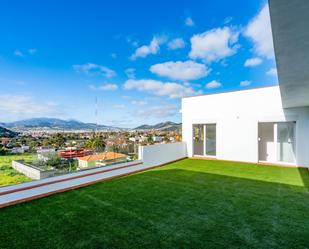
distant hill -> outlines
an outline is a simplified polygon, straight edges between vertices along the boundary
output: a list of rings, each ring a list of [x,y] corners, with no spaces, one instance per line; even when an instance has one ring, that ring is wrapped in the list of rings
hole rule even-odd
[[[0,127],[0,137],[13,137],[17,136],[17,133],[5,128],[1,126]]]
[[[135,130],[151,130],[168,131],[176,131],[181,129],[181,123],[176,123],[169,121],[165,122],[164,122],[153,125],[142,125],[135,128]]]
[[[84,123],[80,121],[74,120],[65,120],[54,118],[30,118],[32,119],[28,119],[7,123],[5,123],[5,127],[10,128],[15,130],[36,129],[44,129],[65,130],[95,130],[96,128],[96,124],[90,123]],[[100,130],[119,130],[120,128],[102,125],[98,125],[97,128]]]

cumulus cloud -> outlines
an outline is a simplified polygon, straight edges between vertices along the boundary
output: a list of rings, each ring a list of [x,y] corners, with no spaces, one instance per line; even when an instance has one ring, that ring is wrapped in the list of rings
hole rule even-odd
[[[194,35],[191,39],[191,50],[188,56],[193,59],[202,59],[204,62],[209,63],[213,61],[217,61],[223,59],[232,55],[236,53],[238,46],[236,43],[238,39],[238,32],[237,32],[228,27],[213,29],[209,31],[199,34]]]
[[[207,76],[210,70],[203,64],[197,63],[193,61],[184,61],[186,62],[179,61],[175,61],[177,62],[169,61],[171,62],[167,62],[153,65],[149,68],[152,73],[158,74],[156,75],[167,77],[173,80],[183,80],[183,81],[199,79],[200,78]]]
[[[155,54],[159,53],[160,49],[160,45],[164,43],[166,40],[166,38],[164,37],[153,37],[149,45],[144,45],[140,47],[138,47],[135,51],[130,57],[131,60],[135,60],[138,58],[144,58],[151,54]]]
[[[173,50],[180,49],[185,47],[185,43],[183,39],[181,38],[177,38],[172,40],[167,44],[168,48],[168,49]]]
[[[29,50],[28,48],[28,53],[31,55],[33,55],[37,53],[37,49],[35,48],[30,48]]]
[[[106,91],[113,91],[118,89],[118,85],[111,83],[106,83],[106,84],[99,86],[89,85],[89,87],[91,90]]]
[[[244,87],[247,86],[251,85],[251,81],[245,80],[240,82],[240,86]]]
[[[14,53],[15,56],[19,57],[23,57],[25,55],[19,50],[15,50]]]
[[[212,81],[206,84],[206,88],[209,89],[213,89],[217,88],[222,87],[222,84],[219,82],[215,80]]]
[[[234,17],[229,16],[225,18],[223,23],[226,24],[228,24],[232,22],[233,18]]]
[[[35,55],[37,53],[37,49],[35,48],[31,48],[29,49],[28,49],[24,51],[17,49],[14,51],[14,55],[18,57],[25,57],[27,55]]]
[[[262,59],[258,57],[254,57],[254,58],[247,59],[244,64],[245,67],[253,67],[261,64],[262,63]]]
[[[185,26],[191,27],[195,25],[195,24],[192,18],[190,17],[188,17],[186,18],[184,24],[185,22]]]
[[[277,69],[276,68],[272,68],[270,69],[265,73],[270,76],[277,77]]]
[[[128,78],[133,79],[135,78],[135,71],[137,71],[133,68],[128,68],[125,70],[125,74],[126,74]]]
[[[155,80],[147,79],[136,80],[130,79],[125,82],[124,87],[126,90],[135,89],[141,91],[148,92],[158,96],[168,96],[171,98],[178,98],[186,96],[194,95],[195,93],[193,89],[189,87],[184,86],[180,84],[172,82],[164,82]]]
[[[24,116],[36,116],[34,117],[43,116],[53,116],[62,114],[62,110],[61,112],[60,109],[57,104],[50,102],[35,102],[31,96],[19,95],[2,94],[1,96],[0,94],[0,113],[14,114]]]
[[[274,57],[274,51],[272,35],[270,19],[270,16],[268,4],[266,4],[258,14],[258,15],[251,20],[245,30],[244,34],[252,40],[254,44],[254,50],[257,55],[265,57],[269,59],[275,58]]]
[[[92,63],[87,63],[85,64],[77,65],[73,65],[73,69],[77,72],[80,73],[84,73],[88,75],[101,75],[107,78],[111,78],[115,76],[116,76],[116,72],[107,67],[100,65]]]
[[[134,105],[139,105],[140,106],[145,105],[148,103],[146,101],[140,100],[133,100],[130,102]]]
[[[113,106],[115,109],[124,109],[125,107],[125,105],[121,104],[117,104]]]
[[[174,105],[164,105],[160,106],[155,106],[151,108],[137,111],[136,115],[142,118],[148,118],[152,117],[159,118],[163,118],[172,117],[178,114],[179,114],[179,107],[178,107]]]

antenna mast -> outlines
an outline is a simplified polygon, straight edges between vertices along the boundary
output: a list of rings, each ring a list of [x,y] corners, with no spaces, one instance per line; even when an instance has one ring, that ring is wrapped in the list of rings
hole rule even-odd
[[[95,134],[97,134],[98,130],[98,100],[96,95],[95,100],[95,121],[96,119],[95,123],[96,121],[95,130]]]

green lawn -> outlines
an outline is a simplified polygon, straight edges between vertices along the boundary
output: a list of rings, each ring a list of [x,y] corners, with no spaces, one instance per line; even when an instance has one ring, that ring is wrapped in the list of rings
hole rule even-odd
[[[182,248],[299,248],[309,248],[309,175],[307,170],[276,167],[259,166],[227,162],[186,159],[160,168],[120,178],[37,200],[2,209],[0,213],[0,248],[49,248]]]
[[[26,182],[31,180],[31,179],[18,172],[11,167],[12,164],[11,164],[13,160],[20,160],[22,159],[31,161],[34,157],[34,155],[32,154],[21,154],[19,155],[10,155],[0,156],[0,186],[3,186],[12,184],[16,184]]]

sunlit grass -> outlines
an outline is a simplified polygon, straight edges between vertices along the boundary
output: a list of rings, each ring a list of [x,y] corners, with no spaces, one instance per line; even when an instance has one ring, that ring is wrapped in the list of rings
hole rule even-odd
[[[309,248],[309,194],[307,189],[309,178],[307,170],[292,169],[215,161],[195,160],[186,159],[157,169],[120,178],[3,209],[0,213],[0,248],[168,248]]]
[[[36,156],[33,154],[21,154],[19,155],[10,155],[0,156],[0,186],[3,186],[12,184],[16,184],[26,182],[31,180],[31,179],[13,169],[11,165],[13,160],[19,160],[23,159],[26,161],[31,161]]]

